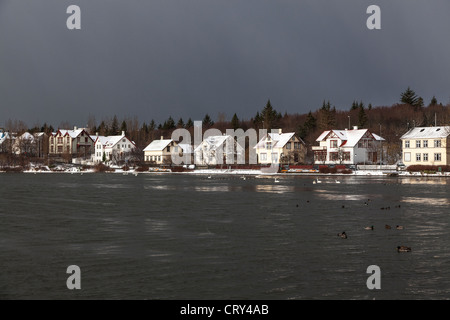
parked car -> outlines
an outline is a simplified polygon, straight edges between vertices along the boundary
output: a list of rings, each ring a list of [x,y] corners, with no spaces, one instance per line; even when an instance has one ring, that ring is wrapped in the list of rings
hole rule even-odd
[[[397,170],[404,171],[402,170],[406,170],[406,165],[404,163],[400,162],[398,163],[397,164]]]

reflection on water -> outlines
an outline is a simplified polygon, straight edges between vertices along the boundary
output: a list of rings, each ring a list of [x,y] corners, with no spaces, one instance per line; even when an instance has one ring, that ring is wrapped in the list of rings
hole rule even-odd
[[[277,183],[273,177],[264,179],[221,176],[211,178],[185,175],[145,176],[134,177],[119,175],[5,175],[0,176],[0,201],[1,223],[0,260],[2,264],[0,275],[0,299],[28,298],[55,299],[74,298],[73,293],[66,289],[64,276],[68,265],[77,263],[84,272],[83,288],[76,298],[97,299],[351,299],[442,299],[450,297],[450,252],[447,248],[450,242],[448,180],[411,177],[339,177],[340,184],[332,177],[321,177],[322,183],[313,185],[314,176],[280,176]],[[365,269],[371,264],[380,265],[382,274],[382,290],[367,290]],[[396,251],[398,245],[411,246],[412,252],[403,254]],[[343,230],[350,236],[344,240],[336,236]],[[368,231],[363,228],[372,224],[375,229]],[[405,226],[400,231],[395,225]]]
[[[449,184],[450,179],[446,178],[426,178],[422,177],[418,178],[418,177],[403,178],[399,179],[399,183],[404,184],[415,184],[424,185],[422,184],[431,185],[445,185]]]
[[[329,190],[321,189],[316,189],[313,189],[313,192],[316,193],[319,198],[327,200],[337,201],[346,200],[350,200],[354,201],[356,200],[360,201],[368,199],[368,195],[364,194],[346,194],[342,192]]]
[[[258,192],[278,193],[293,192],[294,190],[294,186],[280,185],[279,184],[273,185],[261,185],[259,184],[255,186],[255,191]]]
[[[450,202],[449,198],[441,198],[425,197],[427,198],[421,197],[402,197],[402,202],[414,204],[418,204],[428,206],[449,206]]]

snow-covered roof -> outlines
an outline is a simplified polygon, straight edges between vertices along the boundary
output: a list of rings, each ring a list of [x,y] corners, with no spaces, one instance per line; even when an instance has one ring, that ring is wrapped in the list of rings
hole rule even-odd
[[[221,147],[224,142],[229,138],[232,137],[229,135],[220,135],[216,136],[210,136],[204,139],[200,145],[195,148],[195,151],[199,150],[201,147],[206,145],[206,149],[211,150],[217,149],[217,148]]]
[[[361,139],[367,132],[373,136],[376,141],[384,141],[385,139],[375,134],[367,130],[369,129],[355,129],[351,130],[331,130],[325,131],[315,140],[318,142],[325,140],[331,132],[335,134],[339,139],[345,142],[345,146],[352,147],[354,147]]]
[[[269,133],[268,135],[273,142],[272,147],[273,148],[283,148],[290,139],[296,134],[293,132],[289,133]],[[258,143],[255,147],[256,148],[264,148],[264,145],[267,140],[267,137],[263,137]]]
[[[59,129],[59,133],[60,132],[62,136],[68,135],[72,138],[77,138],[83,131],[82,129],[72,130]]]
[[[127,139],[130,142],[134,144],[134,143],[129,140],[125,135],[109,136],[100,136],[94,135],[96,136],[91,136],[91,139],[95,141],[96,144],[99,143],[103,145],[103,147],[107,148],[110,147],[112,148],[113,147],[119,142],[123,139]]]
[[[166,146],[174,140],[171,139],[163,139],[159,140],[155,140],[150,143],[143,151],[161,151],[165,148],[168,147]]]
[[[22,134],[19,139],[23,140],[27,140],[34,141],[34,136],[28,132],[26,132]]]
[[[411,129],[403,135],[400,139],[412,139],[431,138],[429,139],[438,138],[445,138],[450,135],[450,126],[439,126],[435,127],[416,127]]]

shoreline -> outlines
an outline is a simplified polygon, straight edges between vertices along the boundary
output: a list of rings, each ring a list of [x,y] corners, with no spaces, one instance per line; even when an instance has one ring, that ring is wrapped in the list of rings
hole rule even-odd
[[[230,175],[253,176],[282,176],[286,177],[291,176],[305,176],[338,177],[343,177],[347,176],[352,177],[356,176],[363,177],[399,177],[446,178],[450,177],[450,172],[434,173],[411,172],[405,171],[394,171],[390,172],[386,171],[370,170],[358,170],[351,173],[330,173],[308,172],[278,172],[276,173],[264,172],[260,170],[218,169],[204,169],[182,172],[160,171],[147,171],[139,172],[132,169],[125,171],[121,169],[115,169],[114,171],[102,172],[97,172],[93,170],[72,170],[71,169],[54,171],[50,170],[26,170],[18,172],[10,171],[0,171],[0,173],[9,174],[7,173],[15,174],[19,173],[28,174],[77,174],[81,175],[86,174],[94,174],[103,173],[129,175],[154,174],[173,174],[196,175]]]

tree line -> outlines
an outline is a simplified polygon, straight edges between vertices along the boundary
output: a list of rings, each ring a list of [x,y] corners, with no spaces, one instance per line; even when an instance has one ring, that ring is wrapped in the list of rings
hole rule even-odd
[[[320,107],[307,113],[281,114],[269,99],[261,109],[250,119],[240,119],[235,112],[228,121],[225,114],[220,112],[215,120],[208,113],[202,118],[202,129],[215,128],[223,132],[227,129],[236,129],[241,128],[245,131],[250,128],[271,130],[280,128],[285,132],[295,132],[310,147],[316,144],[315,140],[324,130],[352,128],[354,126],[361,128],[366,128],[386,139],[385,146],[392,155],[400,154],[401,148],[399,138],[409,129],[415,126],[430,126],[435,124],[440,125],[446,125],[450,123],[450,106],[439,103],[434,96],[426,106],[422,97],[420,97],[409,87],[400,94],[398,103],[388,106],[373,107],[371,103],[354,100],[347,110],[338,109],[329,101],[324,100]],[[120,119],[115,115],[110,119],[102,119],[101,123],[96,122],[95,117],[89,116],[87,129],[91,135],[119,135],[124,131],[129,138],[134,141],[140,151],[152,141],[161,137],[170,138],[172,131],[178,128],[184,128],[193,132],[194,123],[190,117],[186,120],[170,116],[163,122],[158,124],[153,120],[141,122],[137,117],[125,117]],[[24,122],[16,120],[8,120],[5,124],[5,130],[20,134],[26,131],[31,133],[38,132],[45,132],[49,134],[56,131],[52,125],[45,123],[41,126],[27,128]],[[61,123],[59,128],[70,129],[69,123]]]

